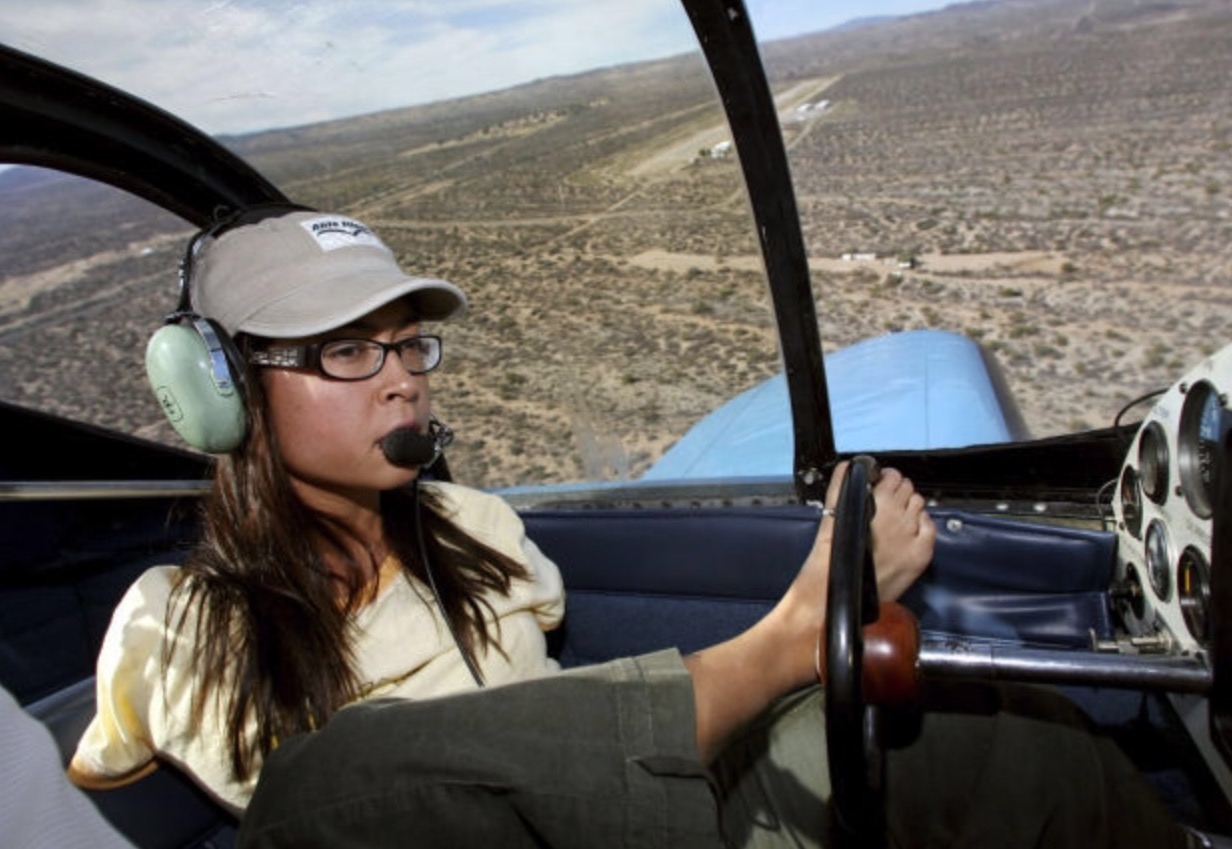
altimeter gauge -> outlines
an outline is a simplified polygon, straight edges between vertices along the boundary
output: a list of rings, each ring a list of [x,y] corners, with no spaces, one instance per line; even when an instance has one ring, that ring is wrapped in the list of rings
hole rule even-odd
[[[1183,495],[1193,513],[1201,518],[1211,518],[1214,500],[1214,478],[1220,441],[1224,427],[1225,413],[1222,400],[1217,390],[1207,381],[1199,381],[1187,392],[1181,414],[1178,436],[1178,474]]]

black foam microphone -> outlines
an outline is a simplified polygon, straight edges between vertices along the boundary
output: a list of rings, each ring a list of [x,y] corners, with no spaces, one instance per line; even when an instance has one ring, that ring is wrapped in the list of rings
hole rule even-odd
[[[381,440],[381,448],[387,460],[394,465],[409,468],[421,467],[431,463],[439,453],[436,441],[430,436],[423,434],[412,428],[404,427],[392,431]]]
[[[426,435],[411,427],[402,427],[390,432],[381,441],[381,448],[387,460],[394,465],[406,468],[427,468],[437,461],[446,446],[452,442],[453,432],[433,417],[429,424],[429,431]]]

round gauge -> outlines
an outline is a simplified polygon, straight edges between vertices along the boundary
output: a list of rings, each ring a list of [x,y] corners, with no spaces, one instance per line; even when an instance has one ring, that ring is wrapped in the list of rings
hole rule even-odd
[[[1139,471],[1142,489],[1151,500],[1161,504],[1166,500],[1169,475],[1169,451],[1164,429],[1158,421],[1152,421],[1146,425],[1141,434],[1139,442]]]
[[[1211,517],[1214,498],[1214,475],[1223,424],[1224,412],[1218,392],[1207,381],[1199,381],[1189,391],[1182,407],[1178,437],[1178,470],[1182,492],[1191,510],[1202,519]]]
[[[1182,553],[1178,564],[1177,583],[1178,598],[1185,623],[1193,637],[1203,646],[1207,645],[1209,634],[1210,589],[1209,580],[1209,566],[1206,559],[1198,549],[1189,545]]]
[[[1162,601],[1168,601],[1171,589],[1171,559],[1169,555],[1170,545],[1165,525],[1156,519],[1149,524],[1146,536],[1146,567],[1150,585],[1156,596]]]
[[[1119,598],[1127,605],[1134,617],[1140,620],[1145,616],[1145,610],[1144,593],[1137,569],[1131,565],[1127,565],[1124,586],[1118,594]]]
[[[1126,530],[1136,538],[1140,538],[1142,518],[1141,492],[1139,476],[1132,467],[1126,466],[1122,473],[1120,481],[1120,503],[1122,520]]]

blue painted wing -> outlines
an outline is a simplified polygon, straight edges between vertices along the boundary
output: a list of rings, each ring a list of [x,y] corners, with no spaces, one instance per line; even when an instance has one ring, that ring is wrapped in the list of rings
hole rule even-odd
[[[978,344],[965,336],[945,331],[919,329],[867,340],[824,356],[838,451],[845,452],[950,448],[1010,441],[1026,437],[1016,408],[1003,386],[999,370]],[[790,410],[785,377],[779,374],[738,395],[699,422],[643,475],[652,480],[778,475],[791,475],[793,451]]]

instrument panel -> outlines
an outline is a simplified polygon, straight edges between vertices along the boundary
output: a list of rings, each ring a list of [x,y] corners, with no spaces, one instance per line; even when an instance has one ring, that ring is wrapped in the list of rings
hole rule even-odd
[[[1219,445],[1232,421],[1228,400],[1232,392],[1232,346],[1228,346],[1190,371],[1160,397],[1144,421],[1126,455],[1113,500],[1118,535],[1115,604],[1122,623],[1133,637],[1154,642],[1160,650],[1204,653],[1209,646],[1211,615],[1210,582],[1212,522]]]

